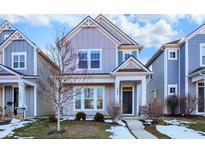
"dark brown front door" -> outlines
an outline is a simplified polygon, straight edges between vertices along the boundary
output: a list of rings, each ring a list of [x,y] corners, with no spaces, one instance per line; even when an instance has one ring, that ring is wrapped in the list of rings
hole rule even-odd
[[[123,97],[122,95],[123,99],[123,109],[122,110],[123,114],[132,114],[132,90],[127,90],[123,91]]]
[[[14,88],[14,115],[17,115],[18,99],[19,101],[18,97],[19,99],[19,92],[18,88]]]

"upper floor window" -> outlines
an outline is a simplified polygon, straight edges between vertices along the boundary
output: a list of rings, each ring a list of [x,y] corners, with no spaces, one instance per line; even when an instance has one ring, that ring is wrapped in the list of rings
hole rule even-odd
[[[101,51],[99,50],[85,49],[87,50],[81,50],[79,51],[78,62],[78,69],[101,69]]]
[[[177,60],[177,51],[169,51],[168,54],[168,60]]]
[[[123,51],[123,61],[124,61],[128,58],[130,58],[128,57],[132,55],[132,51]]]
[[[168,95],[176,95],[177,93],[177,85],[175,84],[171,84],[169,85],[168,86]]]
[[[12,53],[12,68],[15,69],[26,69],[26,53],[24,52],[18,52],[16,53]]]
[[[200,66],[205,66],[205,43],[201,43],[203,44],[200,44]]]

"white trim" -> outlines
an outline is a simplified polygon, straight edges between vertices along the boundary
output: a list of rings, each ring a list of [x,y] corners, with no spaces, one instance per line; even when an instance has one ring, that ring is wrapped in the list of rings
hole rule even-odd
[[[33,44],[35,43],[33,43],[25,37],[23,35],[20,31],[17,31],[15,32],[11,35],[9,37],[4,43],[0,45],[0,49],[5,49],[12,41],[17,40],[22,40],[23,39],[27,41],[32,47],[36,48],[37,47]],[[19,37],[19,36],[23,38],[19,39],[21,38],[12,39],[13,37],[17,37],[15,36]]]
[[[0,83],[18,83],[18,80],[2,80],[4,81],[0,80]]]
[[[121,99],[122,111],[122,115],[134,115],[134,107],[135,109],[134,102],[134,88],[135,90],[134,85],[122,85],[121,88]],[[123,114],[123,87],[132,87],[132,113],[130,114]]]
[[[185,48],[185,95],[189,94],[188,93],[188,67],[189,69],[188,64],[188,42],[186,39]]]
[[[168,84],[168,93],[169,97],[171,95],[177,95],[178,93],[178,85],[176,84]],[[175,93],[170,93],[170,88],[175,88]]]
[[[104,34],[106,37],[107,35],[107,38],[115,44],[120,44],[120,41],[118,40],[110,34],[99,24],[89,16],[87,17],[76,27],[64,38],[62,39],[72,39],[72,37],[73,37],[80,31],[77,29],[80,29],[84,27],[86,27],[82,25],[86,23],[85,22],[89,20],[95,24],[96,24],[95,27],[100,30],[100,32]],[[89,27],[93,27],[93,25],[88,25],[88,27],[91,26]],[[62,41],[61,39],[60,43]]]
[[[199,88],[198,83],[205,83],[200,81],[200,82],[196,82],[196,96],[198,99],[199,93],[198,93],[198,88]],[[197,115],[200,115],[205,113],[205,109],[204,109],[204,112],[198,112],[198,103],[196,107],[196,113]],[[204,100],[204,104],[205,104],[205,100]],[[204,85],[203,87],[205,87]],[[204,91],[205,92],[205,91]],[[203,99],[204,99],[204,98]]]
[[[74,103],[73,110],[76,111],[86,111],[84,112],[89,111],[95,111],[93,112],[98,111],[105,111],[106,107],[105,106],[106,102],[105,104],[105,86],[99,86],[95,85],[97,86],[88,86],[84,87],[80,86],[75,86],[74,89],[74,93],[76,89],[80,88],[82,90],[85,88],[93,88],[94,92],[93,96],[94,94],[93,101],[94,99],[93,104],[93,109],[85,109],[85,108],[84,104],[85,106],[84,97],[84,92],[81,92],[81,107],[80,109],[76,109],[75,106],[75,96],[74,99]],[[102,88],[103,92],[103,108],[101,109],[97,109],[97,88]]]
[[[0,66],[1,67],[12,74],[13,74],[19,77],[20,75],[13,71],[9,69],[8,68],[1,65]]]
[[[34,48],[34,75],[37,75],[37,48]]]
[[[202,47],[204,47],[205,49],[205,43],[200,43],[200,65],[201,67],[205,66],[205,64],[202,63]],[[205,56],[205,55],[204,54],[204,56]]]
[[[177,60],[178,59],[177,55],[177,51],[173,50],[168,50],[168,60]],[[175,58],[171,57],[170,58],[170,53],[175,53]]]
[[[0,27],[0,33],[6,30],[15,30],[15,27],[6,20]],[[3,27],[5,28],[2,28]]]
[[[113,72],[111,73],[116,73],[119,69],[124,67],[130,60],[133,60],[141,67],[147,72],[151,73],[147,68],[140,63],[134,58],[131,56],[127,59],[126,58],[126,62],[125,60],[122,65],[119,67]]]
[[[2,51],[2,63],[4,66],[4,48]]]
[[[84,69],[89,70],[102,70],[102,49],[94,49],[90,48],[92,49],[80,49],[79,48],[78,53],[81,52],[87,52],[87,56],[88,68],[83,69],[85,68],[82,69],[78,67],[80,66],[78,64],[77,69],[78,70],[86,70]],[[91,68],[91,52],[95,52],[95,51],[100,53],[100,68]],[[79,61],[78,57],[77,60],[78,61]]]
[[[205,25],[202,26],[196,30],[186,37],[186,40],[188,40],[195,36],[195,35],[200,34],[200,32],[204,27],[205,29]]]
[[[181,70],[180,65],[181,67],[181,62],[180,57],[181,59],[180,52],[181,54],[180,49],[178,53],[179,55],[179,66],[178,64],[179,68],[178,67],[179,71],[179,75],[178,77],[179,83],[179,85],[178,90],[179,88],[178,93],[180,97],[181,95],[181,80],[180,82],[181,71],[180,73]]]
[[[167,51],[165,48],[164,53],[164,101],[166,101],[167,95]]]
[[[37,116],[37,85],[35,85],[34,88],[34,116]]]
[[[12,52],[12,62],[11,60],[12,64],[12,69],[19,70],[26,70],[27,68],[27,53],[25,52]],[[21,67],[15,68],[14,68],[13,64],[14,60],[14,56],[22,56],[20,55],[24,55],[25,58],[24,61],[25,59],[24,68],[19,68]],[[19,60],[18,63],[20,62]]]
[[[116,50],[115,48],[116,52],[115,59],[116,60],[115,64],[116,62],[115,67],[118,67],[119,64],[118,59],[118,52],[119,54],[118,50],[118,46],[116,44]]]

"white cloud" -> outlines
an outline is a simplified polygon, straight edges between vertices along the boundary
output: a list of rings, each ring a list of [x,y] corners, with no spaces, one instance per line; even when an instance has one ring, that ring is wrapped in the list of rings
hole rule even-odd
[[[205,14],[193,14],[191,15],[190,15],[189,19],[194,23],[198,24],[199,25],[203,24],[205,21]]]
[[[157,48],[164,43],[170,41],[174,40],[178,37],[179,33],[178,31],[174,30],[171,24],[169,22],[164,19],[157,20],[154,22],[150,22],[146,21],[143,26],[140,26],[139,22],[138,24],[138,20],[130,22],[130,16],[120,15],[119,16],[113,15],[115,16],[109,15],[109,19],[110,17],[112,21],[124,31],[133,38],[134,38],[136,42],[138,42],[146,47],[155,47]]]

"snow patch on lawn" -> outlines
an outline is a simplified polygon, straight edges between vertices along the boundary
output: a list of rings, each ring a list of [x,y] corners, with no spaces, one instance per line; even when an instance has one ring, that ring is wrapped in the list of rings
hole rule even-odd
[[[14,132],[12,131],[18,128],[20,128],[24,126],[29,123],[34,122],[34,120],[26,121],[22,121],[14,118],[9,124],[4,125],[0,125],[0,131],[1,129],[0,134],[0,138],[3,138],[9,135],[10,137]]]
[[[105,119],[104,122],[107,123],[113,123],[113,120],[111,119]]]
[[[156,128],[159,132],[168,136],[172,138],[173,139],[205,139],[205,133],[203,132],[197,131],[190,129],[187,128],[183,126],[172,125],[166,126],[161,125],[157,125]]]
[[[163,120],[167,123],[173,125],[181,125],[193,123],[194,122],[190,122],[182,120],[170,119],[165,119],[167,120]]]
[[[122,126],[111,126],[111,130],[104,130],[107,132],[111,132],[112,134],[110,137],[110,138],[115,139],[136,139],[134,137],[129,131],[126,127]]]
[[[125,124],[122,120],[116,120],[115,122],[120,125],[125,127],[126,126],[126,122]]]

